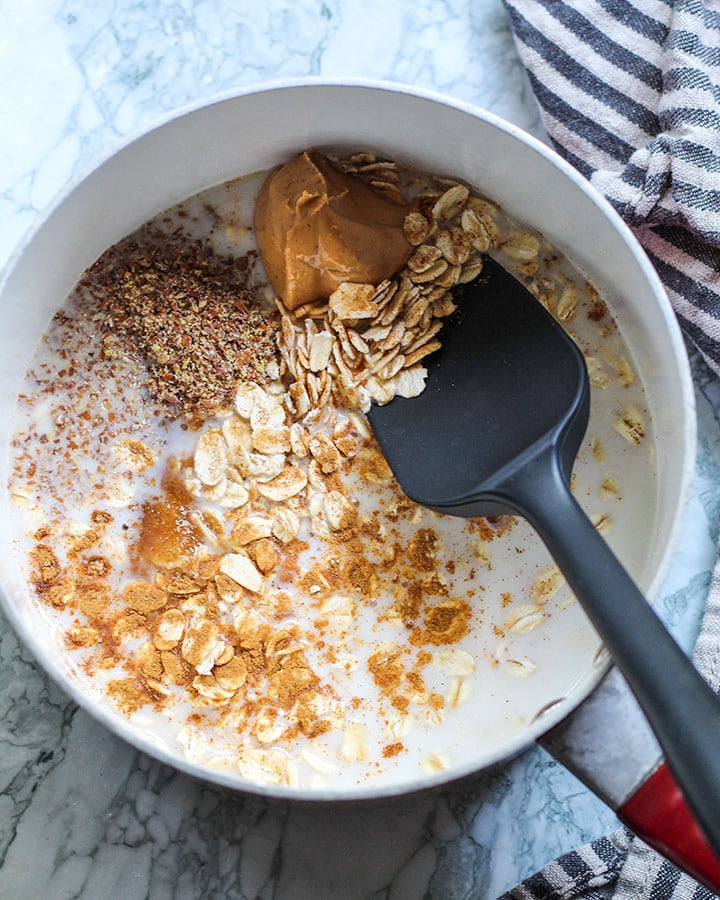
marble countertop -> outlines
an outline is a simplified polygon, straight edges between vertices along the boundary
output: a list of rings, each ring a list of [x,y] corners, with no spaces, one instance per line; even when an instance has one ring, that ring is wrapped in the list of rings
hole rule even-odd
[[[433,794],[370,806],[299,807],[226,792],[181,774],[134,750],[96,724],[47,679],[2,618],[0,627],[0,897],[23,898],[259,898],[471,898],[492,900],[559,854],[617,827],[615,815],[538,746],[508,764]],[[0,0],[3,29],[0,38],[0,264],[4,264],[28,227],[57,192],[95,158],[177,106],[235,87],[290,76],[360,76],[387,79],[435,89],[484,107],[542,138],[542,126],[516,53],[502,0],[264,0],[26,0]],[[694,354],[700,435],[697,475],[684,533],[657,608],[686,649],[692,646],[714,562],[719,520],[720,385]]]

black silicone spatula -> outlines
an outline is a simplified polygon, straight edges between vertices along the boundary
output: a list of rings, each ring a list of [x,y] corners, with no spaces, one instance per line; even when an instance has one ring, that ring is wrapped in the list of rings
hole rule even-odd
[[[588,374],[581,351],[533,296],[498,264],[488,259],[480,276],[458,294],[458,308],[440,332],[442,347],[430,358],[425,392],[413,399],[397,398],[385,406],[374,406],[368,414],[372,428],[401,487],[414,501],[442,513],[466,517],[514,513],[525,517],[539,533],[639,701],[664,750],[668,764],[715,851],[720,854],[720,701],[674,641],[574,498],[569,487],[572,467],[587,425],[589,410]]]

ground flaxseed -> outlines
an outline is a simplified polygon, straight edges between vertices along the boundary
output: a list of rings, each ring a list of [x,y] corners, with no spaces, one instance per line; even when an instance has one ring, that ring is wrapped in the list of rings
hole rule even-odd
[[[145,228],[107,250],[87,271],[81,284],[96,303],[96,316],[102,335],[102,348],[105,359],[128,355],[147,365],[147,388],[152,398],[164,404],[172,416],[187,414],[201,420],[231,406],[239,381],[265,383],[268,364],[276,359],[278,324],[276,313],[263,311],[247,282],[248,257],[229,259],[218,256],[205,243]]]

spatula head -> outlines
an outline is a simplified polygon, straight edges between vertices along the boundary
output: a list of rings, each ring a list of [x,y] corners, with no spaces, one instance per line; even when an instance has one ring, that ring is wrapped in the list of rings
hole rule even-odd
[[[418,503],[449,514],[465,517],[523,511],[507,503],[506,484],[518,467],[525,467],[538,454],[556,453],[561,475],[568,478],[588,422],[589,404],[588,376],[583,355],[575,343],[529,291],[496,262],[488,258],[478,279],[456,290],[457,311],[449,317],[440,333],[441,347],[429,360],[426,388],[418,398],[396,398],[385,406],[372,406],[368,418],[389,464],[404,492]]]

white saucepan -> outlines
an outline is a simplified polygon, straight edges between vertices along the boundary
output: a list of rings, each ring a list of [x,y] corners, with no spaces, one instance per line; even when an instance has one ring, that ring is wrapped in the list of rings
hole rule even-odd
[[[32,230],[9,263],[0,290],[0,399],[4,415],[0,424],[2,485],[7,483],[16,404],[27,363],[51,317],[83,272],[105,249],[156,214],[193,194],[241,175],[269,169],[311,145],[343,151],[372,149],[419,169],[460,178],[500,204],[509,215],[539,231],[595,285],[615,318],[636,377],[642,382],[651,440],[639,454],[619,449],[605,465],[626,489],[608,539],[649,600],[657,594],[674,548],[690,486],[695,452],[694,400],[688,364],[678,326],[658,278],[635,239],[609,205],[574,170],[540,142],[495,117],[467,105],[413,89],[378,83],[303,82],[259,87],[184,110],[126,144],[69,187]],[[4,488],[0,495],[0,582],[5,613],[43,667],[80,705],[126,741],[180,769],[228,787],[281,797],[327,801],[390,796],[435,785],[512,757],[556,727],[587,699],[609,670],[608,660],[577,604],[556,611],[540,633],[524,637],[523,653],[533,661],[532,675],[522,678],[507,675],[498,664],[496,678],[476,687],[479,699],[466,719],[448,767],[431,774],[419,769],[390,771],[383,778],[354,785],[327,780],[320,786],[256,785],[230,771],[213,771],[110,707],[74,666],[49,617],[40,611],[27,582],[27,567],[18,550],[10,499]],[[482,574],[485,606],[497,602],[514,563],[508,556]],[[608,789],[606,800],[621,809],[635,780],[650,773],[631,770],[626,787]],[[540,568],[549,561],[538,541],[522,564]],[[614,401],[600,400],[597,409],[611,413]]]

